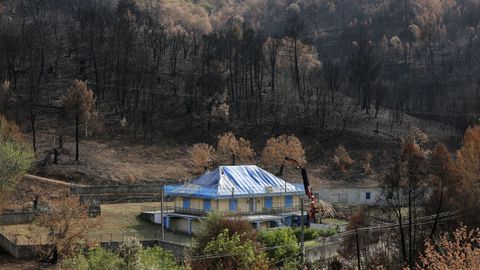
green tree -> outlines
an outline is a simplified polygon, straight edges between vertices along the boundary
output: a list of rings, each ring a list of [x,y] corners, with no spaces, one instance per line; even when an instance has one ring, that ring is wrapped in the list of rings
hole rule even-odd
[[[259,242],[263,244],[267,249],[267,253],[268,257],[274,260],[278,266],[286,265],[290,262],[294,262],[298,256],[300,249],[293,229],[288,227],[274,230],[265,230],[260,233],[259,238]]]

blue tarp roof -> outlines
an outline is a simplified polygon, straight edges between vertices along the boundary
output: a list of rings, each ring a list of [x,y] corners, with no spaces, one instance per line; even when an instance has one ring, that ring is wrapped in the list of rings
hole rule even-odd
[[[254,165],[243,165],[241,166],[221,166],[204,174],[190,183],[189,184],[173,186],[166,186],[165,190],[168,196],[183,196],[207,198],[238,197],[254,196],[284,193],[291,194],[304,194],[303,185],[297,185],[291,184],[266,171]]]

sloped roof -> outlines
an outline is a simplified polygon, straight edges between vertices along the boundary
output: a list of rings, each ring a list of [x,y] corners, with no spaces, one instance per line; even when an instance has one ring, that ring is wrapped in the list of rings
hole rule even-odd
[[[244,197],[264,195],[265,196],[276,194],[303,194],[303,186],[291,184],[280,178],[254,165],[243,165],[241,166],[221,166],[211,171],[207,172],[198,178],[187,184],[179,186],[170,186],[166,187],[167,195],[174,196],[184,196],[210,198],[231,197]]]

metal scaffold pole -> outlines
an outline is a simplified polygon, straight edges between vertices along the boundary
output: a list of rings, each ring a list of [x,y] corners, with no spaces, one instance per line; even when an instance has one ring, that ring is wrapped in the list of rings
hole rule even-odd
[[[161,192],[161,239],[164,240],[165,240],[165,233],[164,210],[164,185],[162,185]]]
[[[301,204],[301,265],[302,269],[305,263],[305,252],[304,235],[304,222],[305,224],[304,215],[304,202],[303,197],[300,198]]]

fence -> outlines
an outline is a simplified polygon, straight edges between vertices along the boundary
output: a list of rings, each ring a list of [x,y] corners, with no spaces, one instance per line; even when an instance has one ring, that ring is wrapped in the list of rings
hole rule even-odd
[[[217,212],[221,214],[236,215],[274,215],[286,213],[296,212],[300,211],[300,206],[293,206],[291,207],[284,207],[268,208],[256,209],[255,211],[251,211],[231,210],[220,211],[213,209],[198,209],[192,208],[174,207],[174,212],[176,213],[194,215],[199,215],[203,216],[209,213],[213,212]],[[241,205],[237,207],[241,210]],[[249,208],[243,207],[245,210]],[[248,206],[248,204],[245,205]]]
[[[250,204],[246,203],[237,203],[237,210],[226,210],[222,211],[215,208],[208,209],[200,208],[188,208],[168,206],[163,206],[164,214],[174,212],[174,213],[201,216],[205,216],[210,213],[214,212],[227,215],[275,215],[295,212],[299,212],[301,209],[301,205],[293,205],[289,207],[275,207],[267,208],[255,209],[255,211],[250,211]],[[152,212],[157,213],[161,212],[161,208],[153,206],[141,206],[141,212]]]

